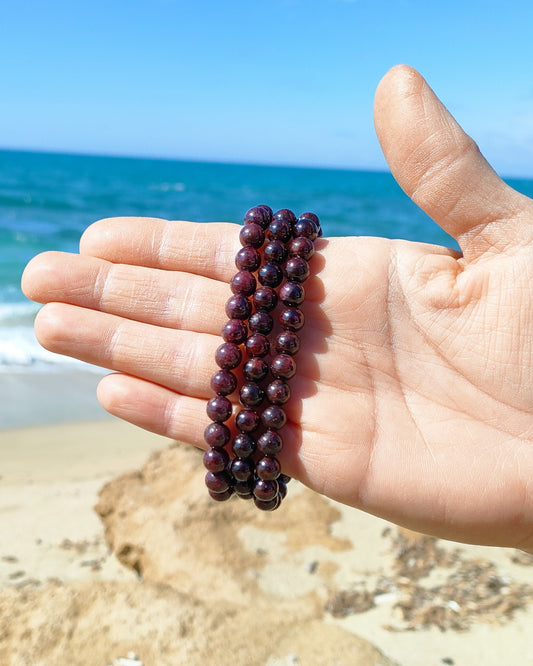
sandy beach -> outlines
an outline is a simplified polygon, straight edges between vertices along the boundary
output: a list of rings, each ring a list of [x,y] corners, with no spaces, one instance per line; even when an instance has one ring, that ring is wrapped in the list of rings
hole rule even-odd
[[[0,431],[0,502],[2,516],[0,550],[0,663],[8,665],[71,664],[105,666],[135,653],[144,666],[205,663],[280,666],[296,664],[397,664],[405,666],[533,664],[533,644],[529,633],[533,620],[533,559],[515,551],[446,543],[400,530],[379,519],[328,501],[292,481],[288,500],[277,513],[261,514],[240,499],[219,505],[205,498],[200,453],[112,419]]]

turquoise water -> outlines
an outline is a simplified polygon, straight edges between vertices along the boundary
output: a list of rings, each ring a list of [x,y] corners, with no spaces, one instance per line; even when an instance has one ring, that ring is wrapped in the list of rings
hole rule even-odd
[[[45,353],[34,341],[31,325],[37,307],[24,299],[19,287],[21,273],[28,260],[38,252],[54,249],[76,252],[80,234],[92,222],[100,218],[119,215],[152,216],[200,221],[240,221],[244,212],[255,203],[267,203],[273,208],[289,207],[297,212],[312,210],[320,216],[325,235],[374,235],[450,245],[454,242],[408,199],[388,173],[339,170],[216,164],[164,160],[121,158],[0,151],[0,371],[20,367],[37,369],[52,364],[73,362]],[[533,196],[533,180],[513,184]]]

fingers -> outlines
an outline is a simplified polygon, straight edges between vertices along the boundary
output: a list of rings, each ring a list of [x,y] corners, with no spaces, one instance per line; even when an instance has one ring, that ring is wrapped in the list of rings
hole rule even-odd
[[[52,303],[42,308],[35,321],[35,330],[39,342],[50,351],[77,358],[85,362],[129,374],[166,387],[174,391],[196,397],[206,398],[211,397],[210,378],[216,368],[213,360],[216,348],[222,343],[218,336],[188,331],[178,331],[140,323],[105,313],[96,312],[67,304]]]
[[[533,213],[532,202],[509,187],[501,180],[482,156],[473,140],[467,136],[420,75],[408,66],[398,66],[388,72],[378,86],[375,101],[375,126],[384,153],[394,176],[404,191],[446,231],[458,241],[467,259],[474,259],[488,250],[502,251],[511,244],[531,242],[531,224],[526,225],[525,233],[516,234],[516,226],[524,227],[524,217]]]
[[[155,218],[131,218],[108,218],[95,223],[86,230],[80,241],[80,254],[100,257],[114,263],[121,263],[191,273],[223,281],[228,282],[236,270],[234,261],[235,255],[240,246],[237,225],[225,223],[213,223],[207,224],[178,221],[168,221]]]
[[[227,283],[178,271],[173,272],[136,266],[112,263],[95,257],[56,252],[49,252],[36,256],[25,270],[22,281],[23,292],[30,298],[38,302],[63,302],[95,310],[100,310],[141,322],[172,328],[177,328],[206,333],[219,334],[224,322],[224,304],[230,294]]]

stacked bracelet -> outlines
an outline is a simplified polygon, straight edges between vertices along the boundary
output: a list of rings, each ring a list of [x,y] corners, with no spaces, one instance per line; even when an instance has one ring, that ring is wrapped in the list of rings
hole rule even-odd
[[[269,206],[259,205],[246,212],[240,234],[241,249],[237,253],[235,261],[238,271],[233,277],[230,284],[233,294],[226,303],[227,321],[222,330],[223,343],[216,351],[215,360],[220,369],[211,378],[211,387],[216,395],[207,403],[207,414],[212,421],[205,430],[204,437],[209,447],[204,455],[204,465],[207,470],[205,482],[211,497],[222,502],[235,494],[244,499],[253,499],[257,507],[266,511],[277,509],[286,494],[286,485],[290,479],[283,474],[277,456],[284,445],[280,432],[286,422],[284,406],[290,398],[289,380],[296,374],[295,357],[300,347],[299,331],[304,326],[304,316],[300,308],[305,298],[304,282],[310,274],[308,262],[314,253],[314,241],[321,233],[318,216],[306,212],[298,218],[288,208],[273,213]],[[228,396],[238,391],[241,407],[233,416],[233,405]],[[269,336],[275,329],[274,313],[279,306],[279,331],[272,343]],[[239,384],[235,370],[242,372],[243,382]],[[227,424],[233,418],[234,437]]]

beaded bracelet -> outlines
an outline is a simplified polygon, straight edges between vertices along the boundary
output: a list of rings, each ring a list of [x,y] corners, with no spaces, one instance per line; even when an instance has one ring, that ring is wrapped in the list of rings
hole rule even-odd
[[[296,374],[295,356],[300,348],[299,332],[304,324],[304,316],[299,306],[305,301],[305,290],[303,284],[310,274],[308,262],[314,254],[314,241],[321,233],[319,218],[312,213],[303,213],[298,219],[289,209],[282,209],[273,214],[267,205],[259,205],[247,211],[240,233],[241,248],[237,253],[235,261],[238,271],[229,283],[233,294],[226,303],[225,309],[228,320],[222,330],[223,343],[216,351],[215,360],[220,369],[212,376],[211,387],[216,395],[207,404],[207,415],[212,421],[205,429],[204,438],[209,447],[202,457],[206,471],[205,482],[211,497],[217,501],[225,501],[235,494],[242,499],[252,499],[259,509],[269,511],[277,509],[286,494],[289,477],[283,474],[277,456],[284,445],[280,432],[287,421],[283,407],[291,397],[288,381]],[[272,343],[269,336],[274,330],[274,312],[280,303],[279,321],[281,329]],[[228,396],[238,391],[241,407],[234,416],[232,403]],[[240,386],[234,370],[240,370],[244,381]],[[235,436],[227,424],[231,420]],[[227,450],[231,442],[232,457]]]

